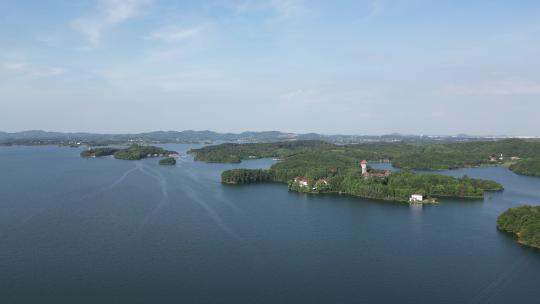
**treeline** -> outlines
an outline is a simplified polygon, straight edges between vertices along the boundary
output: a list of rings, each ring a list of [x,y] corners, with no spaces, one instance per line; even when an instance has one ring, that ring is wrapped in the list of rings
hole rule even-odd
[[[325,170],[306,167],[302,169],[297,167],[290,169],[282,163],[273,166],[270,170],[259,170],[239,169],[223,171],[222,182],[226,183],[243,184],[262,182],[287,182],[290,190],[305,192],[328,193],[340,193],[369,198],[402,202],[407,202],[412,194],[422,194],[426,199],[447,197],[481,199],[486,191],[503,191],[503,186],[493,181],[473,179],[466,176],[461,178],[432,174],[422,174],[405,171],[394,173],[387,177],[370,177],[366,178],[356,169],[346,169],[335,167],[329,168]],[[309,181],[307,186],[300,185],[293,180],[298,176],[303,176]]]
[[[245,184],[265,182],[270,182],[274,180],[272,170],[254,169],[234,169],[232,170],[227,170],[222,173],[221,177],[222,183],[233,184]]]
[[[172,151],[168,151],[162,148],[153,146],[131,145],[129,148],[118,151],[114,153],[114,157],[118,159],[131,160],[137,160],[145,158],[149,156],[167,156],[176,152]]]
[[[121,149],[115,148],[103,147],[105,148],[96,148],[83,151],[80,153],[81,157],[99,157],[113,155]]]
[[[540,158],[536,158],[532,159],[527,159],[521,160],[514,164],[510,165],[509,169],[518,174],[532,176],[540,176]]]
[[[172,157],[168,157],[161,159],[159,162],[160,165],[172,165],[170,166],[176,165],[176,159]]]
[[[79,154],[83,157],[97,157],[113,155],[116,159],[131,160],[139,160],[145,158],[149,156],[158,156],[162,157],[177,153],[174,151],[169,151],[162,148],[153,146],[131,145],[130,147],[122,149],[120,148],[112,148],[106,147],[100,148],[96,148],[83,151]]]
[[[509,209],[498,217],[497,224],[498,229],[515,234],[518,238],[519,243],[529,246],[540,248],[540,206],[528,206],[527,205]]]
[[[440,170],[487,165],[502,164],[508,161],[512,157],[540,159],[540,140],[507,139],[507,140],[477,141],[458,143],[429,144],[391,143],[369,143],[345,145],[335,145],[327,142],[317,141],[293,141],[277,143],[225,144],[200,148],[191,150],[195,155],[196,160],[211,162],[238,163],[242,160],[257,158],[269,158],[292,159],[298,163],[297,157],[307,155],[317,158],[327,156],[339,158],[339,163],[351,164],[365,158],[370,161],[389,160],[394,166],[405,169],[423,169]],[[521,160],[512,168],[516,173],[527,172],[528,175],[540,175],[540,168],[530,161]],[[498,159],[503,153],[503,160]],[[490,160],[491,155],[495,157]]]
[[[303,140],[301,141],[275,142],[269,143],[252,143],[242,144],[228,143],[203,147],[203,148],[189,150],[194,156],[195,160],[213,163],[238,163],[242,160],[260,158],[285,158],[296,154],[308,152],[312,150],[326,150],[335,146],[327,142],[311,140]]]

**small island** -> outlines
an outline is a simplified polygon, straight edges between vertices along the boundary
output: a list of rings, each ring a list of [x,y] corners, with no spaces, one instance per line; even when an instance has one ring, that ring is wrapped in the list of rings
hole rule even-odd
[[[288,175],[296,171],[289,170],[280,164],[272,166],[269,170],[259,169],[237,169],[227,170],[222,173],[222,182],[228,184],[242,184],[275,182],[287,184],[290,191],[316,194],[325,193],[345,194],[365,198],[415,204],[424,204],[435,203],[440,198],[482,199],[485,191],[503,191],[503,186],[493,181],[473,179],[466,176],[459,178],[435,174],[417,173],[408,171],[398,172],[381,171],[368,168],[366,161],[362,169],[357,168],[341,169],[330,168],[326,172],[310,173],[300,176]]]
[[[172,158],[176,164],[175,158],[179,155],[174,151],[169,151],[162,148],[153,146],[136,145],[132,145],[126,148],[120,148],[104,147],[94,148],[83,151],[80,153],[81,157],[88,158],[93,157],[114,156],[115,159],[128,160],[138,160],[146,158],[161,157]],[[167,162],[171,162],[169,159]]]
[[[502,231],[514,234],[516,236],[519,243],[531,247],[540,248],[540,206],[533,206],[525,205],[518,207],[509,209],[499,216],[497,220],[497,228]]]
[[[164,158],[159,161],[159,165],[167,165],[171,166],[176,165],[176,159],[173,157],[167,157],[165,158]]]

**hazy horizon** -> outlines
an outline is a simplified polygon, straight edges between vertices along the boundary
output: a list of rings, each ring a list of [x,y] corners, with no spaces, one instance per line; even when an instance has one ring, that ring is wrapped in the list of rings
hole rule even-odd
[[[540,2],[391,0],[341,1],[337,2],[290,0],[231,1],[109,0],[64,1],[3,1],[0,5],[0,130],[6,132],[29,130],[49,130],[61,132],[134,133],[162,130],[210,130],[222,132],[277,130],[294,133],[382,135],[394,133],[413,134],[540,136],[540,101]]]
[[[104,135],[132,135],[156,132],[186,132],[190,131],[195,132],[213,132],[221,134],[237,134],[253,132],[253,133],[274,132],[279,132],[285,134],[303,135],[306,134],[316,134],[324,136],[385,136],[392,135],[407,136],[446,137],[472,136],[489,138],[490,137],[505,137],[528,138],[538,138],[539,136],[524,134],[517,135],[513,134],[474,134],[468,133],[446,134],[430,134],[404,133],[400,132],[378,133],[335,133],[313,132],[295,132],[283,130],[252,130],[230,131],[220,131],[205,129],[194,129],[172,130],[148,130],[128,132],[97,132],[81,130],[77,131],[63,131],[36,129],[27,130],[11,131],[11,132],[0,130],[0,133],[6,133],[11,134],[27,132],[44,132],[74,134],[78,133]]]

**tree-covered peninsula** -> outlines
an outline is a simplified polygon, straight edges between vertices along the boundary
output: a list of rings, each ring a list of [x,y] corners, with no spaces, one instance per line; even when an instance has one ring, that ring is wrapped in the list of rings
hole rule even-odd
[[[197,160],[208,162],[229,163],[237,163],[243,160],[259,158],[274,158],[285,159],[300,155],[308,154],[327,155],[337,159],[343,159],[349,163],[359,159],[366,159],[372,161],[379,161],[392,162],[393,166],[405,169],[418,169],[441,170],[488,165],[498,165],[516,163],[509,168],[519,174],[536,175],[540,176],[540,166],[536,166],[534,162],[526,159],[540,159],[540,140],[508,139],[506,140],[477,141],[458,143],[408,143],[398,142],[394,143],[382,142],[342,145],[338,145],[323,141],[311,140],[306,140],[266,143],[236,144],[231,143],[200,148],[191,150]]]
[[[81,157],[97,157],[108,156],[113,155],[115,159],[130,160],[138,160],[149,157],[164,157],[176,154],[176,151],[169,151],[159,147],[151,146],[136,145],[132,145],[126,148],[117,148],[105,147],[89,149],[81,152]]]
[[[526,205],[509,209],[498,217],[497,222],[497,226],[500,230],[511,233],[517,236],[518,242],[524,245],[533,247],[540,248],[540,206],[531,206]]]
[[[520,160],[519,161],[515,163],[510,165],[509,169],[518,174],[522,175],[535,176],[539,176],[540,178],[540,158],[532,158],[528,159]]]

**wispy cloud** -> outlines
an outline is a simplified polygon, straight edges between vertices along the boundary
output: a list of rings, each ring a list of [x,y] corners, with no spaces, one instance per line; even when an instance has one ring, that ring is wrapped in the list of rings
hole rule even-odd
[[[41,68],[35,67],[29,63],[25,62],[7,62],[0,65],[1,69],[5,70],[11,73],[14,73],[26,76],[37,77],[47,77],[58,76],[66,73],[68,71],[62,67],[51,67]]]
[[[37,42],[41,43],[48,46],[55,47],[59,46],[61,45],[63,41],[63,37],[61,35],[57,34],[49,34],[47,35],[40,35],[35,38]]]
[[[33,71],[31,75],[37,77],[50,77],[62,75],[66,73],[66,69],[62,67],[51,67],[49,68],[38,70]]]
[[[298,89],[283,93],[279,96],[279,100],[280,100],[288,105],[293,105],[307,106],[322,102],[323,97],[318,90],[310,89]]]
[[[373,0],[370,5],[369,12],[365,18],[367,20],[374,18],[378,16],[382,13],[383,9],[383,0]]]
[[[442,94],[449,96],[500,96],[523,95],[540,95],[540,83],[526,80],[516,79],[506,79],[475,85],[462,85],[452,84],[448,85],[442,89]]]
[[[203,29],[202,25],[197,27],[177,30],[169,30],[157,31],[150,34],[146,39],[154,40],[158,40],[164,42],[170,43],[172,42],[176,42],[192,38],[200,35]]]
[[[84,36],[88,43],[87,48],[94,48],[98,46],[104,30],[110,27],[124,22],[138,15],[143,7],[149,3],[149,0],[99,0],[94,13],[84,16],[73,21],[73,27]]]
[[[272,0],[271,3],[272,8],[276,11],[279,16],[285,18],[296,16],[302,13],[305,9],[303,0]]]
[[[29,64],[25,62],[6,62],[8,63],[4,63],[1,65],[3,69],[11,71],[20,72],[24,71],[28,68]]]
[[[274,13],[278,18],[287,18],[297,16],[305,11],[305,6],[303,0],[263,0],[265,1],[257,0],[245,0],[235,4],[235,8],[238,13],[244,13],[264,11],[270,11]]]

